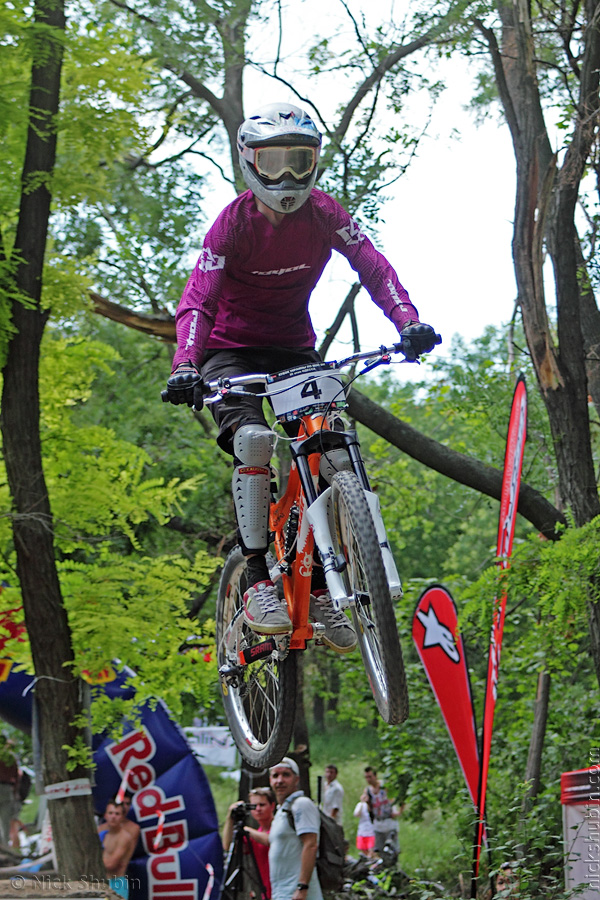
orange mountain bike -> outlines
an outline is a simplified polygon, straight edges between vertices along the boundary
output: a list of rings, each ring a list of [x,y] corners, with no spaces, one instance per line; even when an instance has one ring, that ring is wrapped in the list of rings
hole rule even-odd
[[[340,361],[306,365],[268,375],[253,374],[221,379],[205,384],[206,403],[218,402],[231,394],[247,394],[249,385],[262,384],[279,423],[298,421],[298,437],[290,443],[292,461],[287,483],[279,499],[271,496],[270,527],[274,552],[269,561],[271,576],[286,601],[293,626],[292,633],[265,637],[256,634],[244,623],[242,597],[247,588],[245,559],[239,547],[233,548],[224,564],[217,599],[216,624],[217,655],[224,706],[231,732],[243,758],[256,768],[275,764],[285,755],[291,740],[295,714],[297,655],[322,633],[325,626],[309,621],[311,579],[316,549],[335,608],[350,611],[374,699],[385,723],[399,724],[408,716],[408,692],[393,603],[403,592],[383,523],[378,498],[371,490],[355,430],[340,430],[340,410],[346,406],[341,370],[363,360],[368,361],[359,375],[391,360],[392,353],[402,353],[402,342],[375,351],[356,354]]]

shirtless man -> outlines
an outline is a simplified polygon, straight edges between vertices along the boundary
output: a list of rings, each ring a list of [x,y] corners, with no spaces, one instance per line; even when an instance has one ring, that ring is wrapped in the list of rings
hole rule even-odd
[[[139,825],[131,819],[128,816],[132,803],[132,794],[125,792],[122,803],[124,816],[123,825],[135,839],[134,848],[139,838],[141,829]],[[117,803],[116,798],[113,798],[113,802]]]
[[[103,848],[103,862],[108,875],[111,889],[124,898],[128,898],[128,886],[126,874],[127,867],[136,845],[136,839],[125,826],[125,818],[123,806],[109,800],[105,812],[105,821],[97,828]]]

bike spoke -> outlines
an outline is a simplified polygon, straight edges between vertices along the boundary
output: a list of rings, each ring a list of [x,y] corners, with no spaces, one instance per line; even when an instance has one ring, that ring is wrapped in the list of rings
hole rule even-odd
[[[292,652],[282,659],[274,653],[246,664],[240,664],[239,654],[264,639],[252,632],[244,622],[241,613],[243,594],[246,588],[245,561],[239,548],[235,548],[225,562],[217,603],[217,626],[219,667],[225,666],[223,702],[233,736],[244,759],[255,766],[267,766],[279,761],[289,746],[294,720],[296,684],[296,657]]]

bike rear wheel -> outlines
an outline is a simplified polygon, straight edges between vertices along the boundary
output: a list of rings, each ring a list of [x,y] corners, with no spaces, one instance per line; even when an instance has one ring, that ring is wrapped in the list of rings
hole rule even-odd
[[[222,571],[217,599],[216,622],[217,657],[219,669],[224,666],[239,667],[234,678],[221,679],[224,707],[233,737],[242,757],[254,767],[266,767],[279,762],[288,749],[292,736],[295,716],[297,659],[295,651],[290,651],[284,659],[278,659],[276,652],[240,667],[238,652],[255,646],[266,638],[255,634],[244,624],[241,612],[243,595],[247,587],[246,576],[246,561],[239,547],[235,547],[228,556]]]
[[[380,715],[388,724],[399,724],[407,718],[409,705],[406,678],[394,611],[378,538],[364,491],[355,473],[339,472],[332,478],[332,507],[333,523],[332,534],[335,552],[346,560],[346,567],[341,574],[348,595],[352,598],[351,609],[363,661]]]

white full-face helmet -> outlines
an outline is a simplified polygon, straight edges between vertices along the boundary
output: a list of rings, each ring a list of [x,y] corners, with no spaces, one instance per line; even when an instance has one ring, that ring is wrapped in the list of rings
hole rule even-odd
[[[312,120],[304,110],[291,104],[275,103],[263,107],[243,122],[238,131],[238,146],[240,166],[246,184],[256,197],[276,212],[290,213],[299,209],[308,198],[316,180],[318,162],[321,146],[321,135]]]

